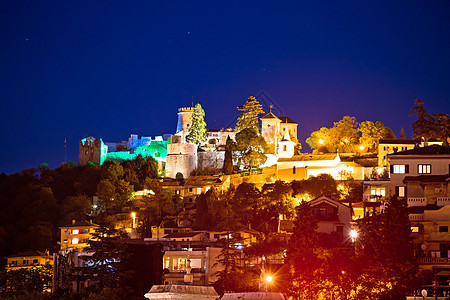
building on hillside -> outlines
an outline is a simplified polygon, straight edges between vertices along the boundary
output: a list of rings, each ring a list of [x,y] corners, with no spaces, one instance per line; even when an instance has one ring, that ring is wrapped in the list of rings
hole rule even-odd
[[[318,225],[317,232],[327,234],[331,234],[336,236],[340,242],[347,242],[352,226],[351,227],[352,218],[352,209],[348,206],[332,198],[325,196],[321,196],[310,201],[309,204],[315,217],[318,221]],[[293,233],[294,225],[294,220],[280,220],[278,232],[287,236]]]
[[[283,181],[302,180],[306,179],[312,176],[316,176],[320,174],[328,174],[337,180],[341,180],[345,179],[345,176],[350,175],[356,180],[364,180],[365,167],[352,161],[343,161],[339,154],[316,155],[306,154],[301,154],[299,155],[295,155],[290,158],[279,158],[277,165],[277,173],[278,179]]]
[[[445,175],[450,174],[450,148],[437,145],[431,145],[433,146],[422,147],[390,154],[388,156],[390,164],[390,185],[389,187],[391,195],[396,194],[400,197],[409,197],[409,195],[417,195],[421,191],[415,187],[410,193],[407,190],[406,182],[409,182],[412,188],[414,180],[425,180],[425,178],[433,178],[428,175]],[[434,204],[432,198],[426,201],[429,204]],[[415,177],[418,176],[422,176],[427,175],[424,177]]]
[[[424,147],[434,145],[442,145],[442,142],[433,139],[425,141],[423,140],[392,140],[380,139],[378,147],[378,167],[389,167],[388,155],[391,154],[404,151],[409,150],[420,147]]]
[[[80,252],[81,252],[88,246],[88,242],[91,238],[91,234],[100,226],[89,221],[77,221],[73,220],[72,224],[64,226],[59,227],[61,231],[60,244],[60,250],[75,249]]]
[[[278,117],[276,116],[271,112],[261,118],[261,134],[264,138],[268,146],[268,154],[279,154],[280,148],[280,143],[283,139],[288,140],[294,143],[294,147],[298,142],[298,136],[297,130],[298,124],[293,121],[288,116]]]
[[[5,266],[6,270],[14,270],[22,268],[30,268],[41,265],[53,265],[53,257],[46,251],[45,253],[38,251],[27,251],[25,252],[18,253],[6,257],[7,262]]]
[[[220,255],[222,248],[205,246],[207,247],[199,247],[194,249],[190,248],[185,250],[166,250],[164,254],[163,263],[163,284],[181,284],[185,282],[186,271],[188,267],[192,268],[191,273],[193,275],[191,284],[204,285],[211,285],[218,279],[217,272],[222,270],[223,266],[218,261],[218,256]]]
[[[417,206],[409,207],[409,218],[411,222],[411,228],[415,251],[415,255],[418,259],[420,270],[428,270],[433,276],[439,285],[444,285],[448,287],[448,283],[450,279],[450,236],[449,232],[450,222],[450,205],[439,207],[431,205],[421,207]]]
[[[450,190],[449,186],[450,176],[450,171],[449,174],[443,175],[429,175],[409,176],[405,176],[403,180],[407,195],[408,206],[425,206],[430,204],[440,207],[446,205],[450,205]]]
[[[317,231],[322,233],[331,234],[336,234],[339,238],[341,242],[345,242],[350,235],[352,216],[351,208],[348,206],[343,204],[338,201],[326,196],[321,196],[317,198],[310,201],[309,203],[315,217],[318,221],[318,227]]]

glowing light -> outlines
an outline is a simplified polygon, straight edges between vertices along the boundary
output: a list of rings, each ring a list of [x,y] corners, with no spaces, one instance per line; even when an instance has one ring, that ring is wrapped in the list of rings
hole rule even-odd
[[[136,228],[136,214],[137,213],[133,212],[131,214],[133,220],[132,221],[132,228]]]
[[[359,149],[362,150],[364,150],[364,146],[362,145],[360,145]]]
[[[358,236],[358,232],[356,230],[352,229],[349,234],[352,240],[353,243]]]
[[[348,138],[344,139],[344,142],[348,143],[350,141],[347,139]]]
[[[267,275],[265,279],[267,281],[265,282],[271,283],[273,281],[273,277],[271,275]]]
[[[319,141],[319,144],[324,144],[324,141],[321,139],[319,139],[318,143]]]
[[[73,238],[72,240],[72,244],[78,244],[79,243],[79,239],[77,238]]]
[[[71,232],[74,234],[79,234],[79,230],[77,229],[75,229]]]

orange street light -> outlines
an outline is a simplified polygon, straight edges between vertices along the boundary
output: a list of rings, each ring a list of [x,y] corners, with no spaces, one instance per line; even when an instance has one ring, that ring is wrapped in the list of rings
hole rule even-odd
[[[136,214],[137,213],[133,212],[132,211],[131,216],[133,220],[132,224],[132,228],[135,228],[136,226]]]

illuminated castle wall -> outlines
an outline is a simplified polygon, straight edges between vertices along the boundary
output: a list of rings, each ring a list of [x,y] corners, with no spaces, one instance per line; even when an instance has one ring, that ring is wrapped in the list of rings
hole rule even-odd
[[[133,160],[136,156],[141,155],[145,158],[149,156],[153,157],[161,165],[166,161],[168,140],[163,140],[162,136],[157,136],[154,140],[150,137],[143,137],[139,140],[138,135],[132,134],[128,140],[117,143],[104,143],[101,138],[88,137],[81,140],[79,146],[79,156],[78,165],[81,166],[86,165],[89,161],[97,165],[101,165],[108,160],[112,161],[117,160]]]
[[[105,161],[108,150],[108,146],[104,144],[101,138],[97,139],[93,137],[88,137],[83,139],[79,143],[79,160],[78,164],[81,166],[85,165],[89,162],[93,162],[94,164],[101,165]]]

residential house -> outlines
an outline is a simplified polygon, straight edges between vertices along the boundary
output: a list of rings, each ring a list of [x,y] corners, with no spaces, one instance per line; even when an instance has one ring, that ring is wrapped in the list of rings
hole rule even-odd
[[[426,180],[436,180],[437,177],[430,177],[437,175],[445,175],[450,174],[450,148],[437,145],[429,146],[403,151],[388,155],[390,166],[390,178],[389,195],[397,194],[400,197],[409,197],[412,203],[413,198],[423,198],[425,194],[422,193],[421,189],[420,182]],[[427,204],[434,204],[436,196],[426,199]],[[407,182],[410,185],[411,191],[407,190]],[[431,185],[427,185],[433,189],[438,185]],[[427,194],[431,194],[428,189]],[[424,201],[424,199],[418,200],[416,201]],[[438,190],[437,194],[442,192]]]
[[[414,238],[413,242],[415,246],[415,254],[418,258],[419,264],[419,269],[424,270],[430,270],[437,280],[442,284],[448,285],[450,278],[450,236],[449,232],[450,222],[450,205],[439,207],[435,205],[428,205],[426,206],[415,206],[409,207],[409,216],[411,223],[412,237]]]
[[[38,251],[28,251],[15,254],[6,257],[7,261],[6,266],[5,265],[6,270],[13,270],[23,268],[31,268],[35,266],[44,265],[53,265],[53,259],[51,255],[50,256],[47,250],[45,253]]]
[[[352,217],[351,210],[349,206],[343,204],[336,200],[325,196],[321,196],[309,202],[309,203],[315,217],[318,221],[318,227],[317,231],[322,233],[331,234],[337,234],[340,238],[343,243],[350,235]]]
[[[73,220],[72,224],[60,227],[61,232],[60,245],[61,250],[72,249],[77,249],[77,251],[82,252],[84,248],[88,247],[88,242],[91,237],[91,235],[99,225],[95,224],[90,221],[77,221]]]
[[[188,267],[191,268],[190,273],[192,275],[191,284],[204,285],[211,285],[218,279],[217,272],[223,269],[222,265],[218,263],[218,258],[223,248],[206,246],[204,247],[190,248],[186,250],[166,250],[164,254],[163,263],[163,284],[181,284],[185,282],[185,277]]]
[[[434,145],[442,145],[442,142],[433,139],[425,141],[426,140],[390,140],[383,139],[379,140],[378,153],[378,167],[389,167],[388,155],[391,154],[404,151],[409,150],[420,147],[424,147]]]

